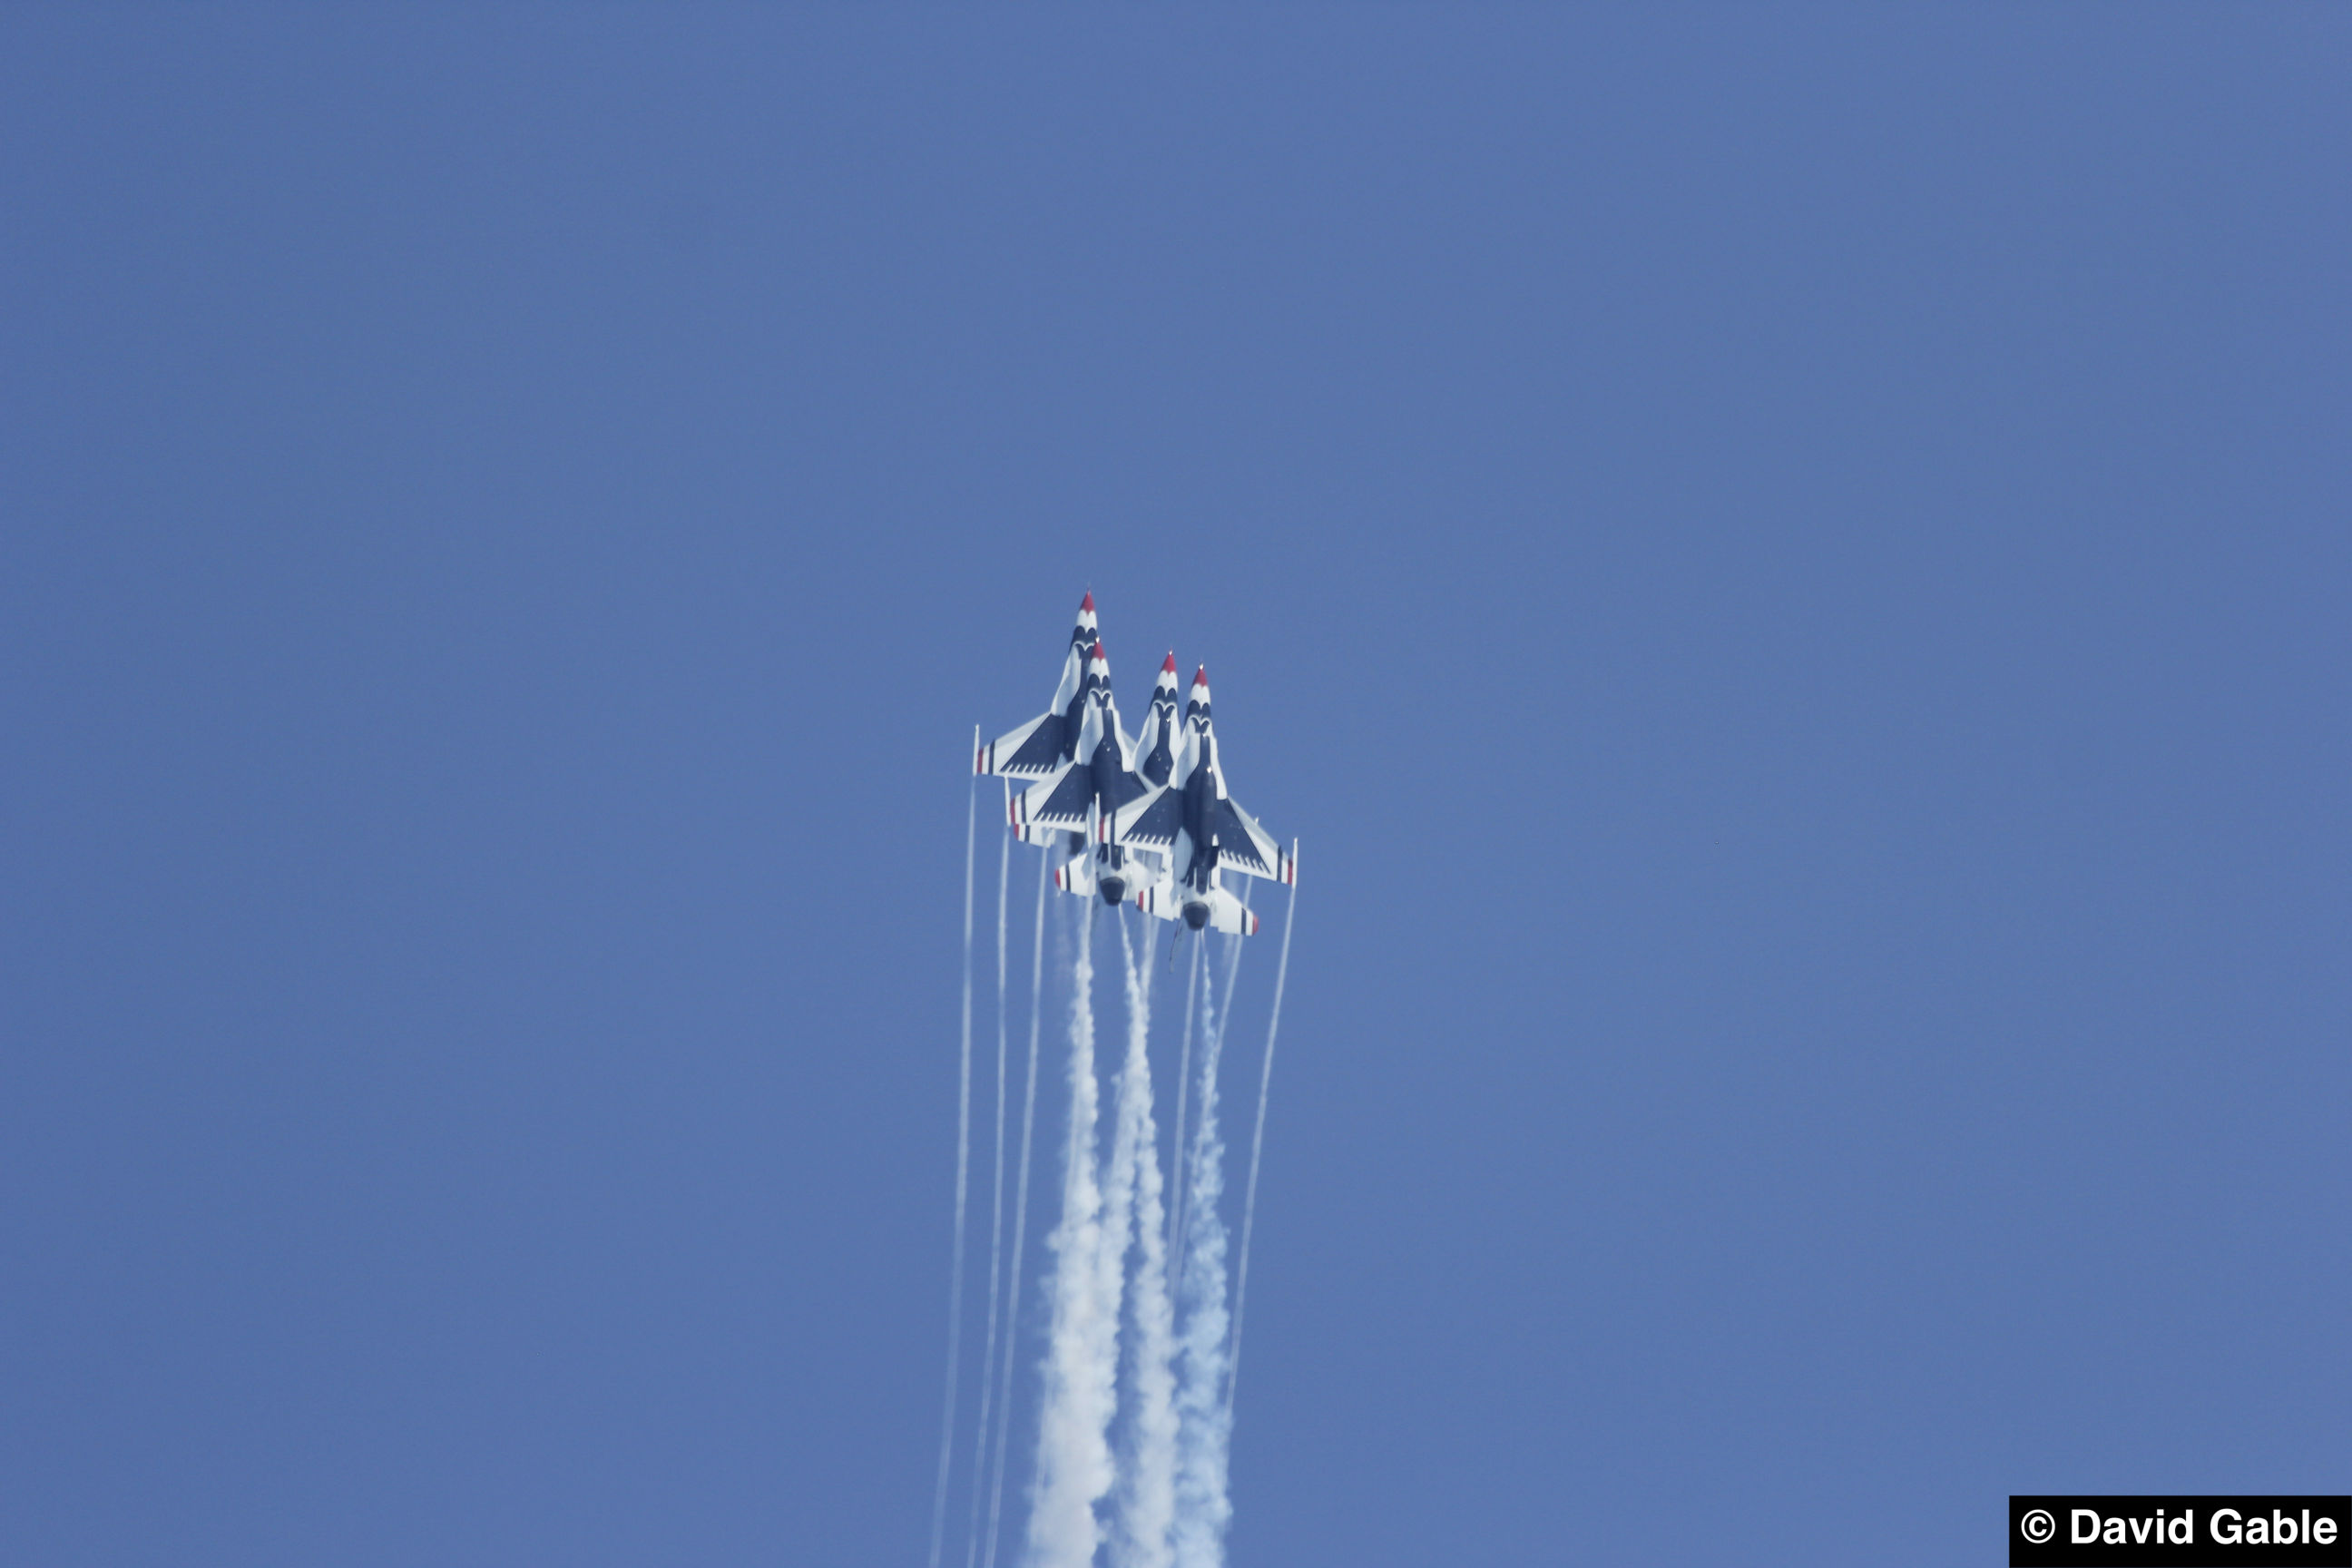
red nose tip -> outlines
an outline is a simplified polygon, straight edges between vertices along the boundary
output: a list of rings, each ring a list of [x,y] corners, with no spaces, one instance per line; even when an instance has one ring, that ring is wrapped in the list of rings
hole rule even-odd
[[[1089,658],[1094,660],[1104,660],[1106,657],[1102,642],[1097,638],[1092,646]]]
[[[1084,595],[1081,607],[1082,613],[1094,613],[1095,605],[1089,590]]]
[[[1204,665],[1196,668],[1196,673],[1193,684],[1197,686],[1207,686],[1207,682]]]
[[[1175,672],[1177,667],[1171,650],[1167,656],[1163,664],[1163,671],[1171,674]]]

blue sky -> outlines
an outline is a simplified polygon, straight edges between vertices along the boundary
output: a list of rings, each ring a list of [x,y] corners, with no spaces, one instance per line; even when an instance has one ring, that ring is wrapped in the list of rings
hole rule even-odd
[[[947,1270],[965,739],[1034,713],[1088,585],[1131,713],[1163,649],[1211,668],[1235,792],[1305,855],[1235,1435],[1234,1562],[1985,1562],[2011,1491],[2342,1490],[2347,1468],[2347,747],[2352,26],[2335,9],[655,12],[11,11],[0,30],[0,1556],[42,1563],[913,1563],[927,1537]]]

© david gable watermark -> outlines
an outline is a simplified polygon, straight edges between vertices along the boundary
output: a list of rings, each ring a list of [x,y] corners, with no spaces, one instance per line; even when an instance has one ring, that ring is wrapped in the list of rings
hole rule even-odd
[[[2013,1568],[2070,1568],[2076,1564],[2141,1565],[2145,1568],[2233,1568],[2242,1564],[2274,1565],[2278,1568],[2352,1568],[2352,1496],[2012,1496],[2010,1500],[2010,1562]]]

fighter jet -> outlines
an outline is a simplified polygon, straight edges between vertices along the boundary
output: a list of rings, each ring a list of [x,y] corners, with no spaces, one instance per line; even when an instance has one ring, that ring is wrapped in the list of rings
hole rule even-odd
[[[1073,761],[1084,708],[1084,679],[1087,652],[1098,640],[1097,612],[1089,591],[1086,594],[1067,647],[1061,677],[1048,711],[993,741],[975,747],[974,774],[1034,779],[1044,778]]]
[[[1113,833],[1131,851],[1158,851],[1167,856],[1167,876],[1145,886],[1138,894],[1138,903],[1149,912],[1171,920],[1181,918],[1195,933],[1208,927],[1232,934],[1255,934],[1258,921],[1222,883],[1225,870],[1296,884],[1296,850],[1287,853],[1230,796],[1223,773],[1212,717],[1209,683],[1203,667],[1198,669],[1185,707],[1183,725],[1167,783],[1130,802],[1114,816]]]
[[[1065,864],[1055,869],[1053,881],[1059,889],[1084,897],[1101,891],[1108,903],[1119,903],[1122,900],[1104,886],[1101,873],[1107,866],[1114,868],[1127,898],[1139,900],[1144,889],[1168,880],[1165,855],[1144,855],[1119,842],[1100,844],[1089,854],[1081,837],[1067,835],[1075,847]],[[1175,739],[1179,733],[1176,718],[1177,672],[1172,652],[1165,658],[1144,722],[1129,750],[1133,762],[1130,778],[1143,784],[1147,793],[1165,784],[1172,773]],[[1030,843],[1058,836],[1051,827],[1019,827],[1015,829]],[[1008,817],[1015,817],[1020,804],[1008,799]],[[1134,787],[1131,784],[1122,786],[1122,794]]]
[[[1138,743],[1124,733],[1111,692],[1107,658],[1098,637],[1087,650],[1071,756],[1025,792],[1008,795],[1008,823],[1031,843],[1045,843],[1055,835],[1078,835],[1078,843],[1093,843],[1092,852],[1076,856],[1056,873],[1056,885],[1075,893],[1098,892],[1107,905],[1124,903],[1136,885],[1158,879],[1159,869],[1131,856],[1117,828],[1118,808],[1151,793],[1155,786],[1136,773]],[[1173,710],[1171,678],[1165,709],[1155,700],[1154,711],[1161,734],[1145,752],[1165,752],[1166,717]]]

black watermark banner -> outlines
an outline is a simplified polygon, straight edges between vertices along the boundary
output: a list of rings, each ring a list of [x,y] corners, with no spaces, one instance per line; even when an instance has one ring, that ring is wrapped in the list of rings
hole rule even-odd
[[[2013,1496],[2010,1499],[2009,1558],[2011,1568],[2065,1568],[2095,1564],[2119,1568],[2235,1568],[2244,1564],[2277,1568],[2352,1568],[2352,1496]]]

